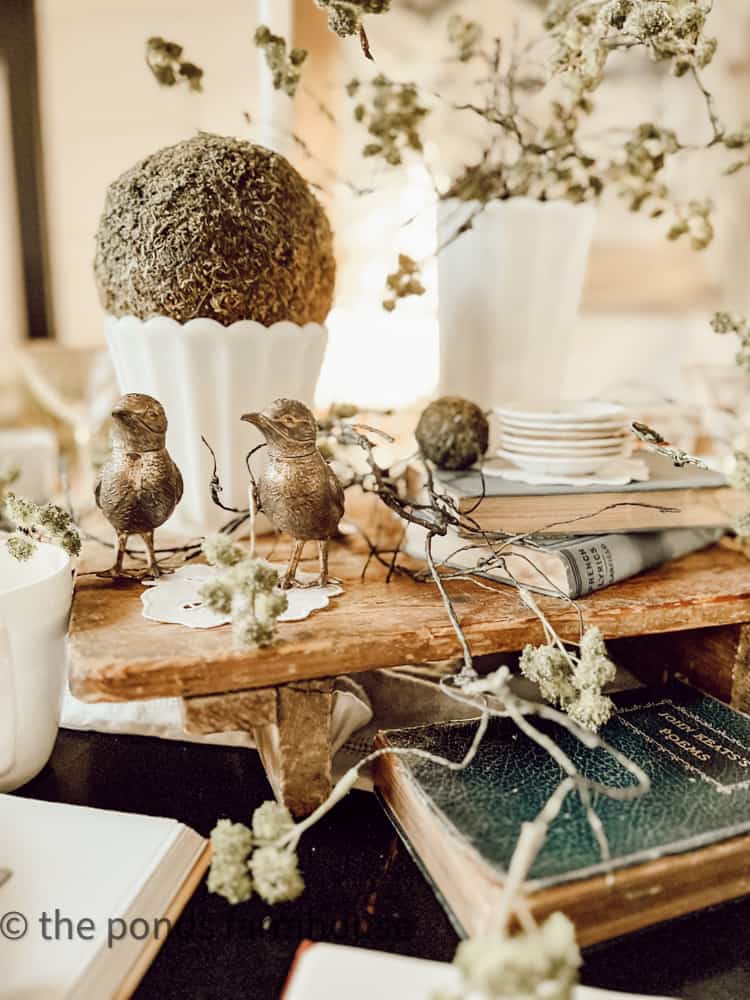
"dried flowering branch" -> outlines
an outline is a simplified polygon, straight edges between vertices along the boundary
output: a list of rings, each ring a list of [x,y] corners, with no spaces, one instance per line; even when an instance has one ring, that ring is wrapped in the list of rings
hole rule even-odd
[[[4,507],[5,515],[16,528],[6,542],[7,549],[17,561],[25,561],[31,558],[40,543],[52,544],[60,547],[72,558],[78,557],[81,550],[81,536],[71,514],[56,505],[49,503],[41,506],[25,498],[9,493],[4,497]]]
[[[202,91],[202,80],[204,73],[202,69],[193,63],[182,59],[183,47],[177,43],[168,41],[155,35],[146,41],[146,62],[152,74],[160,86],[171,87],[184,82],[191,91],[198,92]]]
[[[386,13],[390,8],[390,0],[315,0],[316,5],[327,12],[329,29],[343,39],[357,35],[363,52],[368,59],[373,59],[368,39],[362,19],[364,15]]]
[[[669,458],[674,466],[680,468],[690,465],[706,470],[707,466],[703,460],[671,445],[660,433],[647,425],[639,422],[633,422],[631,426],[632,431],[638,439],[646,445],[649,450]]]
[[[287,54],[287,42],[283,37],[275,34],[265,25],[261,25],[256,30],[254,37],[255,45],[264,52],[267,65],[271,72],[274,89],[281,90],[290,97],[295,96],[301,77],[302,67],[308,56],[307,50],[300,48],[291,48]]]

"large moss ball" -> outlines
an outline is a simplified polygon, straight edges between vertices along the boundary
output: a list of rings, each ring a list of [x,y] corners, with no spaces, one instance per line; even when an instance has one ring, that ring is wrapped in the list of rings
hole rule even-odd
[[[283,156],[257,145],[229,137],[201,134],[148,156],[110,184],[96,239],[95,273],[102,305],[112,316],[133,315],[141,319],[163,314],[183,323],[195,317],[210,317],[225,325],[249,318],[265,325],[284,320],[299,324],[324,321],[331,307],[335,278],[332,232],[324,210],[301,175]]]
[[[481,459],[487,450],[489,438],[489,427],[487,419],[479,406],[461,397],[447,396],[438,399],[429,404],[421,414],[416,430],[416,437],[423,456],[443,470],[463,470],[469,468]]]

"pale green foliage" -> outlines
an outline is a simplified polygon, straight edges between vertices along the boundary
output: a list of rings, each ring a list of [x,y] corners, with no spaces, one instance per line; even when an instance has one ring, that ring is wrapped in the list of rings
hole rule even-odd
[[[554,912],[538,928],[512,936],[490,935],[469,939],[459,944],[454,961],[460,970],[467,989],[488,1000],[571,1000],[582,960],[575,938],[575,929],[569,919],[560,912]]]
[[[251,829],[241,823],[233,823],[227,819],[219,820],[211,833],[212,859],[207,883],[208,891],[221,895],[233,905],[250,899],[253,889],[267,902],[272,904],[297,898],[304,890],[304,882],[300,874],[295,850],[288,846],[279,846],[280,839],[294,829],[294,823],[287,809],[273,801],[267,801],[254,811]]]
[[[543,698],[564,711],[576,722],[584,728],[596,731],[609,720],[614,708],[611,699],[602,694],[602,688],[614,679],[617,669],[610,659],[600,630],[593,626],[585,631],[577,651],[564,651],[555,643],[539,646],[527,645],[523,651],[519,663],[522,674],[538,685]]]
[[[282,90],[288,97],[293,97],[296,93],[301,77],[302,67],[308,55],[307,49],[293,48],[287,53],[287,42],[283,37],[275,34],[266,26],[262,25],[257,28],[254,38],[255,45],[264,51],[266,62],[272,74],[273,86],[275,90]]]
[[[252,849],[253,843],[252,832],[242,823],[233,823],[227,819],[220,819],[211,833],[212,857],[207,883],[208,891],[223,896],[229,903],[236,904],[248,900],[252,894],[252,881],[248,872],[247,859]]]
[[[17,561],[22,562],[26,561],[32,557],[36,548],[35,543],[26,535],[19,533],[15,533],[7,540],[6,545],[9,552]]]
[[[81,540],[79,531],[70,514],[58,506],[51,504],[39,505],[23,497],[19,497],[9,492],[3,499],[3,513],[16,529],[6,543],[9,550],[14,557],[22,561],[31,557],[39,542],[60,546],[71,558],[77,557],[81,550]]]
[[[296,853],[288,848],[269,845],[260,847],[254,850],[249,862],[255,889],[262,898],[270,904],[291,901],[299,897],[304,890],[304,882],[299,871]]]
[[[239,646],[268,646],[275,638],[278,617],[286,610],[288,603],[286,595],[278,589],[279,579],[278,572],[264,560],[251,558],[238,546],[220,534],[207,537],[203,544],[203,551],[210,563],[222,569],[221,573],[200,588],[201,600],[219,615],[231,617],[234,642]]]

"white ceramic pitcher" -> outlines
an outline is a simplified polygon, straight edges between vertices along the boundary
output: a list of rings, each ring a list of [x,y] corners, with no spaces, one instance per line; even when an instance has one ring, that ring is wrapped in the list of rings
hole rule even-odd
[[[0,792],[10,791],[26,783],[42,769],[50,757],[58,729],[61,703],[65,680],[65,641],[73,587],[73,575],[69,556],[61,549],[52,545],[41,544],[29,560],[21,563],[12,557],[4,544],[0,544]]]

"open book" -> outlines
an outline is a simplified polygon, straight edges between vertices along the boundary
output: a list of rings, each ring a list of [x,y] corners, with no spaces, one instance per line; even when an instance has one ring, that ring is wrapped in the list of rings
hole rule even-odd
[[[439,990],[441,995],[459,991],[460,977],[457,968],[451,964],[412,958],[346,946],[305,942],[300,946],[282,1000],[380,1000],[384,997],[391,997],[395,1000],[430,1000]],[[644,997],[579,986],[575,991],[575,1000],[649,1000]]]
[[[4,996],[33,998],[37,1000],[125,998],[131,995],[203,875],[209,859],[208,841],[175,820],[114,812],[0,794],[0,866],[12,873],[0,887],[0,992]]]

